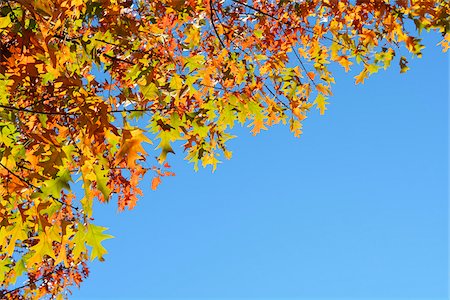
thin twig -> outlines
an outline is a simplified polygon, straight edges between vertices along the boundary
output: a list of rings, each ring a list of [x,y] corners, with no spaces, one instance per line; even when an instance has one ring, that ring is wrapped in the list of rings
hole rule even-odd
[[[217,29],[214,22],[214,16],[215,10],[213,6],[213,0],[210,0],[209,2],[210,10],[211,24],[216,35],[221,45],[225,50],[226,48],[226,47],[219,34],[218,33]]]
[[[22,177],[18,175],[11,170],[3,164],[0,161],[0,166],[4,168],[4,169],[8,171],[8,173],[15,177],[21,181],[25,183],[30,187],[34,188],[35,189],[39,192],[42,193],[42,189],[29,182],[29,181]],[[72,208],[78,212],[80,212],[79,208],[72,205],[64,202],[51,195],[49,195],[50,198],[59,203],[63,205],[68,206]]]
[[[15,107],[13,106],[0,105],[0,109],[1,108],[12,111],[18,111],[27,113],[31,113],[49,115],[77,115],[73,113],[61,112],[53,112],[39,111],[28,109]]]

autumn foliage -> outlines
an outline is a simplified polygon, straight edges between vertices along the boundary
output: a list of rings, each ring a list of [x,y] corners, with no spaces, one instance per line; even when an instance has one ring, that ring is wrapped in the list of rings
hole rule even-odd
[[[111,236],[103,232],[107,229],[93,223],[92,201],[117,201],[119,210],[134,208],[142,187],[156,189],[163,177],[173,175],[166,161],[168,153],[183,152],[194,167],[211,165],[214,169],[221,158],[231,158],[226,142],[233,137],[229,131],[237,123],[248,126],[254,134],[282,122],[298,137],[302,131],[302,121],[311,109],[316,108],[323,114],[326,110],[334,78],[328,66],[339,65],[346,71],[357,69],[356,83],[363,83],[368,76],[395,63],[403,73],[408,69],[406,51],[420,58],[422,46],[419,34],[434,29],[442,34],[441,46],[445,52],[449,47],[449,5],[447,0],[356,0],[300,0],[296,1],[196,0],[0,0],[0,264],[1,298],[12,299],[68,296],[68,287],[79,284],[88,274],[87,260],[102,259],[106,251],[101,242]],[[140,184],[146,173],[151,179]],[[156,155],[157,161],[146,161]]]

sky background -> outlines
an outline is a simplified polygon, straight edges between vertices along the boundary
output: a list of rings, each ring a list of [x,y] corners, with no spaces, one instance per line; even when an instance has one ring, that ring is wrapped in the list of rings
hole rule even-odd
[[[156,192],[150,189],[150,176],[140,184],[145,193],[134,210],[118,213],[116,203],[94,207],[95,224],[109,227],[109,232],[116,237],[104,243],[109,252],[104,263],[91,262],[91,274],[79,289],[73,288],[73,299],[196,299],[200,298],[235,299],[349,299],[448,299],[448,104],[449,70],[448,55],[442,54],[436,34],[425,38],[426,47],[423,59],[409,59],[411,71],[400,75],[397,62],[388,70],[374,75],[363,85],[354,86],[353,74],[336,73],[336,80],[327,113],[322,117],[315,111],[304,121],[304,134],[298,139],[290,133],[288,127],[277,126],[254,137],[249,132],[249,128],[235,128],[234,133],[239,137],[228,143],[234,157],[220,165],[213,174],[210,169],[193,170],[193,166],[184,161],[181,149],[169,159],[176,177],[165,179]]]

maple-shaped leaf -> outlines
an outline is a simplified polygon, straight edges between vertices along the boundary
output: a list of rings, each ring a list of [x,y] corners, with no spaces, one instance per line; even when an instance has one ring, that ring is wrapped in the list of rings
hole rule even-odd
[[[143,142],[152,143],[144,134],[142,129],[137,128],[130,130],[126,130],[128,137],[123,139],[122,144],[117,154],[117,160],[119,161],[125,158],[128,166],[132,168],[136,167],[136,160],[143,156],[147,154],[142,145]]]
[[[28,259],[26,263],[28,267],[29,268],[33,266],[34,264],[39,263],[43,260],[44,256],[47,255],[53,258],[54,259],[56,258],[52,245],[52,240],[47,232],[41,232],[41,234],[37,237],[39,238],[39,242],[34,246],[29,249],[34,251],[34,254]]]
[[[197,55],[190,57],[186,58],[186,62],[185,67],[192,71],[196,69],[198,69],[204,65],[205,59],[203,55]]]
[[[59,198],[60,196],[61,191],[63,188],[69,190],[70,190],[69,180],[70,181],[71,181],[71,177],[70,172],[68,169],[61,169],[57,174],[55,179],[52,179],[45,182],[45,186],[41,188],[43,195],[47,196],[50,195],[55,198]]]
[[[156,149],[161,149],[161,153],[158,159],[160,163],[164,162],[166,158],[168,153],[175,153],[171,145],[171,141],[174,141],[176,138],[176,136],[172,134],[172,131],[162,131],[158,134],[157,139],[158,137],[160,139],[160,143],[158,145]]]
[[[249,124],[249,126],[253,126],[252,130],[251,131],[253,135],[259,134],[258,133],[262,130],[267,130],[267,127],[265,127],[263,119],[259,118],[255,118],[253,122],[254,123]]]
[[[7,245],[6,249],[3,247],[2,251],[7,253],[11,256],[13,254],[15,245],[17,240],[24,240],[28,237],[27,236],[26,224],[23,222],[21,217],[19,217],[15,219],[12,227],[6,234],[6,230],[3,229],[4,227],[0,230],[0,236],[3,237],[2,242],[3,243],[7,241],[6,236],[10,235],[8,247]]]
[[[91,246],[92,248],[91,252],[90,259],[93,260],[97,257],[100,261],[104,261],[103,255],[107,254],[107,250],[103,247],[102,242],[107,239],[113,238],[113,236],[108,234],[102,233],[109,228],[99,226],[92,224],[88,224],[87,229],[86,235],[85,237],[87,245]]]

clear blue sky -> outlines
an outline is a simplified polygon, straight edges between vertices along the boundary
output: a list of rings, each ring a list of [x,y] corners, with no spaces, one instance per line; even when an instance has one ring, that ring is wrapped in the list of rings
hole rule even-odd
[[[255,137],[251,136],[248,128],[236,128],[237,138],[229,143],[234,158],[220,165],[215,173],[205,168],[196,173],[191,165],[182,160],[182,152],[169,160],[178,176],[164,180],[158,191],[150,191],[150,178],[141,184],[145,194],[134,210],[118,214],[116,204],[98,205],[94,208],[95,223],[106,227],[117,238],[104,242],[109,252],[104,263],[91,263],[91,274],[79,290],[74,288],[73,299],[194,299],[202,298],[231,299],[315,299],[447,299],[448,275],[448,111],[449,59],[437,46],[437,34],[425,39],[424,58],[410,60],[411,71],[400,75],[397,65],[372,77],[363,85],[355,86],[352,75],[338,72],[328,111],[323,117],[314,111],[305,122],[303,136],[299,139],[293,137],[287,127],[276,127]]]

